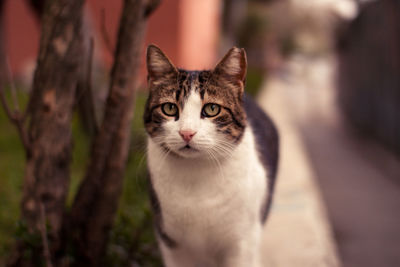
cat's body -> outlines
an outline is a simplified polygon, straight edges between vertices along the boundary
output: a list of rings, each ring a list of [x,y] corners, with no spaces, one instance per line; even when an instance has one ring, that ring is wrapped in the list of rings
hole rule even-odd
[[[214,71],[190,72],[175,69],[158,48],[151,46],[148,52],[148,61],[150,88],[150,95],[146,109],[145,120],[146,128],[149,134],[148,145],[148,164],[151,182],[151,193],[155,214],[159,244],[167,267],[260,267],[260,254],[259,247],[262,229],[271,200],[272,189],[276,171],[278,142],[277,133],[271,121],[252,100],[244,96],[242,90],[245,72],[245,67],[240,60],[245,60],[244,51],[237,49],[231,51],[231,63],[229,56],[224,58],[225,64],[220,63]],[[226,64],[231,69],[240,66],[231,73],[220,68]],[[166,107],[164,103],[174,103],[177,108]],[[215,103],[214,108],[206,107],[208,103]]]

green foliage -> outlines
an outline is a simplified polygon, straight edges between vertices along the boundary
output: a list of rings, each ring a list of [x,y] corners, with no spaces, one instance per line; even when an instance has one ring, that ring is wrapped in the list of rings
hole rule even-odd
[[[124,183],[124,188],[117,217],[112,231],[109,245],[107,258],[109,266],[127,266],[134,263],[140,266],[150,267],[155,266],[161,266],[160,256],[157,247],[154,236],[152,219],[150,205],[148,197],[148,189],[146,164],[145,155],[145,132],[143,126],[142,118],[145,104],[146,94],[138,93],[137,97],[133,123],[131,144]]]
[[[19,205],[21,196],[22,184],[22,179],[24,171],[25,157],[24,151],[17,132],[13,125],[8,120],[2,107],[0,107],[0,266],[3,266],[3,260],[8,254],[9,250],[15,239],[12,233],[14,232],[17,227],[16,221],[17,222],[20,214],[19,211]],[[26,96],[23,95],[18,97],[20,98],[22,107],[26,102]],[[9,94],[7,96],[8,103],[11,103]]]
[[[87,134],[83,128],[79,119],[78,114],[75,114],[72,123],[73,145],[72,155],[71,172],[71,176],[69,193],[67,199],[67,207],[70,207],[77,192],[80,183],[84,176],[88,162],[91,143],[91,138]]]
[[[25,245],[26,244],[27,248],[26,253],[30,253],[34,250],[41,247],[41,242],[42,244],[40,233],[34,232],[36,233],[30,233],[26,224],[23,220],[18,220],[16,224],[15,235],[16,240],[19,241],[23,241]]]
[[[23,220],[19,220],[16,225],[16,228],[14,236],[17,242],[21,241],[24,245],[24,259],[31,261],[33,260],[35,266],[45,266],[44,259],[41,259],[41,257],[35,257],[35,255],[42,254],[43,249],[42,246],[42,240],[40,232],[30,232],[26,224]],[[49,225],[46,225],[48,231],[49,229]]]
[[[254,97],[256,96],[258,92],[261,87],[263,82],[266,75],[265,71],[249,66],[247,71],[246,84],[245,91],[250,95]]]

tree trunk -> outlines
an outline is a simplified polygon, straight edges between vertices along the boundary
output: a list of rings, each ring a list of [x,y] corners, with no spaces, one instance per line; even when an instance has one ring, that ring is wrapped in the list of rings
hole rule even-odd
[[[117,208],[119,198],[122,190],[123,178],[130,140],[130,126],[133,114],[133,107],[135,92],[135,84],[138,74],[143,43],[143,38],[147,15],[153,10],[159,1],[125,0],[121,17],[114,64],[111,75],[110,90],[105,109],[105,113],[102,124],[92,146],[90,162],[85,177],[71,209],[69,226],[67,224],[67,232],[77,255],[76,264],[80,266],[98,266],[104,254],[109,233]]]
[[[29,148],[27,152],[27,159],[24,182],[22,205],[22,218],[26,223],[30,233],[40,234],[48,224],[48,240],[51,245],[51,252],[55,251],[60,244],[60,232],[62,224],[66,197],[68,190],[70,172],[69,167],[71,155],[71,122],[75,93],[81,62],[81,17],[83,0],[55,0],[46,2],[44,15],[43,13],[39,55],[30,99],[28,107],[30,118],[28,133]],[[15,266],[37,264],[42,256],[41,249],[39,255],[34,251],[30,260],[21,260],[25,251],[20,251],[21,257],[14,262]],[[22,240],[21,250],[32,249]]]
[[[83,59],[79,78],[77,83],[75,104],[77,105],[79,113],[79,117],[86,132],[93,136],[96,133],[98,129],[95,111],[95,106],[93,94],[91,86],[91,73],[87,73],[92,70],[92,65],[93,57],[94,56],[91,37],[92,39],[94,32],[92,25],[91,17],[86,14],[83,15],[82,26],[82,32],[83,36],[82,43],[82,52],[81,56]],[[37,17],[40,22],[44,11],[44,5],[47,0],[25,0],[31,7]]]

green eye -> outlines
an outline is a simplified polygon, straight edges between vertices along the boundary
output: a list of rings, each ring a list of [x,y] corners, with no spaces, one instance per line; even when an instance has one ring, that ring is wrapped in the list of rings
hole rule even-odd
[[[219,114],[221,108],[220,107],[218,104],[209,103],[205,105],[204,106],[202,111],[202,115],[206,117],[213,117]]]
[[[178,110],[177,106],[175,104],[171,103],[164,103],[161,108],[162,108],[163,113],[168,116],[175,116],[177,114]]]

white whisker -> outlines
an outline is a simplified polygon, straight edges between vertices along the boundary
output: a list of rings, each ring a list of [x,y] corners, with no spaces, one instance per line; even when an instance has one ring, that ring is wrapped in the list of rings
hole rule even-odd
[[[167,149],[166,153],[165,151],[161,152],[164,153],[160,161],[159,168],[160,171],[162,169],[165,162],[168,156],[171,151],[170,149]]]
[[[209,154],[215,162],[217,165],[217,167],[221,176],[223,181],[226,182],[227,180],[222,170],[221,164],[220,163],[217,157],[213,154],[213,150],[208,150],[207,153],[209,153]]]

